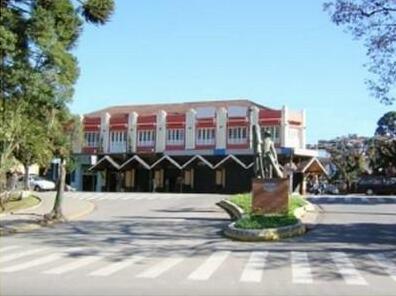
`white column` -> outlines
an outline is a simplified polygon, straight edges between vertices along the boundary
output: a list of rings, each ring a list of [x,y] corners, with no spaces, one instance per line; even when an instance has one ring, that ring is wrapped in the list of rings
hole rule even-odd
[[[166,145],[166,113],[164,110],[160,110],[157,115],[156,130],[156,136],[155,151],[157,152],[161,152],[165,151]]]
[[[190,109],[186,114],[186,129],[185,148],[188,149],[194,149],[195,147],[195,138],[196,118],[196,112],[194,109]]]
[[[288,147],[289,143],[288,142],[289,133],[288,114],[288,110],[287,106],[283,106],[282,109],[281,129],[281,146],[284,147]]]
[[[109,128],[110,114],[108,113],[103,113],[101,117],[101,135],[102,147],[103,153],[108,153],[109,151]]]
[[[137,121],[138,115],[136,112],[132,112],[129,114],[128,121],[128,140],[129,146],[128,148],[130,152],[134,153],[136,152],[137,132]]]
[[[253,125],[257,125],[255,126],[259,127],[259,111],[258,107],[254,106],[251,106],[249,116],[250,114],[249,123],[250,121],[249,132],[249,145],[250,149],[253,149]]]
[[[225,149],[227,141],[226,142],[227,132],[227,110],[223,107],[216,110],[216,149]]]
[[[306,149],[306,111],[304,108],[301,112],[301,116],[302,120],[301,125],[300,140],[301,146],[300,148]]]

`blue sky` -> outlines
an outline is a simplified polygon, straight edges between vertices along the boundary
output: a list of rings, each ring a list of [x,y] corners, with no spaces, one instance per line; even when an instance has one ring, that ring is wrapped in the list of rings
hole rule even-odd
[[[372,135],[379,117],[386,112],[396,108],[382,105],[368,94],[364,81],[368,76],[363,64],[367,61],[362,43],[352,40],[351,36],[330,22],[327,13],[322,12],[322,0],[300,0],[268,1],[256,0],[148,0],[142,1],[116,0],[116,10],[109,24],[99,27],[89,25],[85,27],[75,53],[79,61],[81,72],[71,107],[73,112],[82,114],[112,105],[195,101],[234,98],[247,98],[264,105],[275,108],[286,105],[293,109],[307,109],[307,142],[314,143],[320,139],[327,139],[351,133],[363,135]]]

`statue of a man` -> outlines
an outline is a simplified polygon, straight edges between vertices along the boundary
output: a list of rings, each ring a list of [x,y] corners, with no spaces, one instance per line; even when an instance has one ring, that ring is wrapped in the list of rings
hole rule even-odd
[[[264,174],[264,178],[272,178],[273,176],[273,170],[271,169],[279,170],[279,167],[277,155],[275,147],[271,137],[271,133],[267,130],[264,132],[263,151],[263,158]],[[278,172],[276,172],[278,176],[279,177],[280,177]]]

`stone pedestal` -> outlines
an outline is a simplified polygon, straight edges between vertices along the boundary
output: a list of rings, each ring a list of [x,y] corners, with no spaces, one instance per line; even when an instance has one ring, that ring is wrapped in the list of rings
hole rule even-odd
[[[275,178],[273,179],[253,179],[252,184],[252,207],[253,213],[258,215],[262,214],[283,214],[287,213],[288,209],[289,195],[289,178],[280,179],[282,178]]]

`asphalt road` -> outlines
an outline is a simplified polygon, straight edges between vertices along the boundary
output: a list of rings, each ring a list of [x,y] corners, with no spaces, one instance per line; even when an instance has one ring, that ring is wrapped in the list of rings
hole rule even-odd
[[[68,197],[87,199],[96,204],[96,211],[81,220],[28,233],[0,238],[0,295],[235,295],[389,295],[396,296],[396,197],[367,197],[363,196],[335,197],[314,197],[310,200],[319,206],[321,212],[316,227],[303,236],[278,242],[264,243],[243,243],[228,240],[222,236],[221,230],[229,221],[227,215],[213,204],[225,196],[217,195],[192,195],[93,193],[68,193]]]

